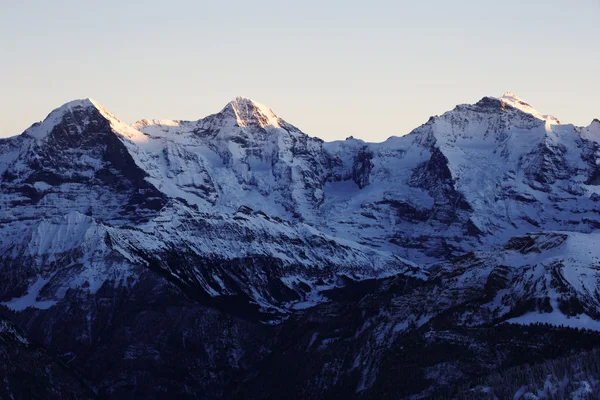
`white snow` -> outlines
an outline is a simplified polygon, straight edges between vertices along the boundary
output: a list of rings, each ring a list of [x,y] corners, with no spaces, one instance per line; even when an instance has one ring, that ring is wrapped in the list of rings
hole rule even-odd
[[[53,300],[38,300],[39,293],[50,279],[51,278],[43,278],[40,276],[29,288],[26,295],[19,298],[15,298],[9,301],[1,303],[2,304],[14,311],[22,311],[28,308],[47,309],[55,305],[57,302]]]
[[[558,119],[553,116],[543,114],[535,109],[521,98],[513,93],[507,91],[503,96],[499,98],[504,104],[507,104],[524,112],[530,114],[539,119],[546,121],[551,124],[559,125],[560,123]]]
[[[594,320],[585,314],[581,314],[571,317],[566,316],[556,309],[550,313],[536,313],[532,312],[518,317],[512,318],[506,321],[507,323],[511,323],[523,325],[528,325],[536,323],[547,323],[554,326],[561,326],[565,327],[578,328],[600,331],[600,321]]]

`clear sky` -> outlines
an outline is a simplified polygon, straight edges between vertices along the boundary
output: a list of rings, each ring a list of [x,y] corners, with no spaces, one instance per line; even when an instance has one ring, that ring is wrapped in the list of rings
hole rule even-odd
[[[472,103],[487,95],[496,96],[511,90],[543,112],[556,115],[560,120],[586,126],[600,114],[600,0],[437,0],[355,1],[351,0],[251,1],[105,0],[101,1],[47,0],[12,1],[0,0],[0,137],[17,134],[61,104],[76,98],[93,97],[126,123],[144,118],[198,119],[219,110],[238,94],[270,106],[276,114],[311,135],[327,140],[342,139],[350,135],[370,141],[381,141],[392,135],[404,135],[434,114],[440,114],[460,103]]]

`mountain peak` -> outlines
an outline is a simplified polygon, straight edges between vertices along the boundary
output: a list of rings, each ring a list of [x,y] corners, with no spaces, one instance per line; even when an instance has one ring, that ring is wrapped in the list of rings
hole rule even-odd
[[[547,122],[547,123],[559,125],[560,121],[553,116],[544,114],[538,111],[520,97],[515,94],[511,92],[507,92],[498,99],[502,102],[503,106],[508,105],[519,110],[523,112],[534,116],[534,117]]]
[[[89,97],[84,99],[78,99],[70,101],[51,111],[46,118],[42,121],[34,124],[23,133],[25,134],[39,139],[46,136],[54,127],[61,122],[66,115],[77,113],[86,113],[95,110],[103,114],[108,112],[97,102]]]
[[[83,98],[70,101],[53,110],[43,121],[34,124],[24,132],[24,134],[38,139],[46,137],[55,127],[66,119],[79,129],[93,121],[99,118],[106,120],[109,123],[113,130],[117,131],[122,135],[130,139],[142,135],[121,121],[98,102],[91,98]]]
[[[91,107],[96,108],[100,105],[99,104],[98,102],[91,98],[86,98],[82,99],[78,99],[72,100],[64,104],[56,109],[57,110],[61,110],[73,108],[78,107],[86,108]]]
[[[99,112],[107,118],[114,119],[118,119],[112,114],[104,107],[97,101],[91,98],[85,98],[83,99],[76,99],[65,103],[51,112],[46,119],[53,117],[60,117],[68,113],[72,113],[76,111],[91,110],[95,110]]]
[[[222,112],[232,112],[236,119],[238,125],[243,127],[256,126],[263,128],[267,126],[280,127],[278,118],[269,107],[242,96],[239,96],[226,105]]]
[[[91,98],[85,98],[83,99],[76,99],[65,103],[51,112],[48,117],[55,115],[57,116],[77,110],[95,109],[99,111],[105,111],[105,108],[99,103],[95,100]]]
[[[512,92],[505,92],[500,98],[501,100],[518,102],[521,103],[528,105],[521,97]]]

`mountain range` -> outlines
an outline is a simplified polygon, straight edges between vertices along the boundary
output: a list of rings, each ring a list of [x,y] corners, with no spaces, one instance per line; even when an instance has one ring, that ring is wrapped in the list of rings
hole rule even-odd
[[[579,128],[542,113],[511,92],[499,97],[487,97],[436,116],[410,133],[375,144],[352,138],[331,142],[308,136],[263,105],[239,96],[217,113],[196,121],[143,120],[127,125],[93,99],[76,100],[63,105],[19,135],[0,140],[0,350],[6,366],[0,393],[7,398],[349,398],[474,398],[469,384],[499,371],[569,356],[598,347],[600,340],[600,252],[596,246],[600,224],[600,120]],[[597,380],[579,378],[576,390],[596,390]],[[494,398],[492,386],[477,394]]]

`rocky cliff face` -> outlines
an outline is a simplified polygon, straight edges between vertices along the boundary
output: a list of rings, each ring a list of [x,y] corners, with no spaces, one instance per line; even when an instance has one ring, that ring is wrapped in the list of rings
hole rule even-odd
[[[396,390],[398,395],[429,394],[500,367],[543,358],[553,338],[572,335],[575,349],[590,335],[557,328],[523,328],[530,323],[600,330],[596,240],[598,221],[600,122],[583,128],[560,124],[556,118],[542,114],[511,93],[499,98],[487,98],[437,116],[409,134],[376,144],[354,139],[328,143],[308,136],[261,104],[238,97],[218,113],[197,121],[143,120],[128,126],[93,100],[79,100],[64,105],[18,136],[0,140],[0,313],[49,355],[46,362],[68,363],[64,373],[41,367],[32,376],[40,382],[60,381],[55,398],[65,397],[60,390],[77,386],[78,396],[136,397],[278,397],[292,388],[311,383],[295,393],[296,398],[348,396],[380,397]],[[530,329],[542,329],[546,344],[537,348],[524,337]],[[440,351],[470,352],[465,362],[434,356]],[[507,349],[498,345],[497,339],[514,341]],[[391,370],[408,378],[393,380]],[[21,353],[7,352],[8,363]],[[569,345],[551,354],[567,354]],[[417,352],[426,356],[416,363]]]

